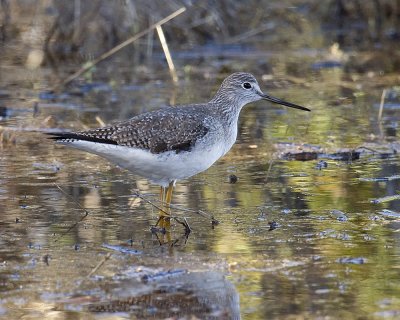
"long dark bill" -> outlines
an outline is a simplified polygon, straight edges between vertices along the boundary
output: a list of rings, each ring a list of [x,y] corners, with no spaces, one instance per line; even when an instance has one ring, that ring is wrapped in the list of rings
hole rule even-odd
[[[311,111],[311,110],[305,107],[288,102],[285,101],[265,94],[260,94],[260,95],[263,99],[271,102],[289,107],[298,109],[306,111]]]

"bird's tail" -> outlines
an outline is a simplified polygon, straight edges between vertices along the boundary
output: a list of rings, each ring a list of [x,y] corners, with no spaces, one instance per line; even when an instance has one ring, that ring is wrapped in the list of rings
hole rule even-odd
[[[85,141],[101,143],[106,144],[118,145],[119,144],[115,141],[107,138],[98,137],[94,135],[83,133],[64,132],[60,132],[56,133],[52,132],[51,133],[47,133],[45,134],[49,136],[48,138],[57,142],[66,143],[70,143],[80,141]]]

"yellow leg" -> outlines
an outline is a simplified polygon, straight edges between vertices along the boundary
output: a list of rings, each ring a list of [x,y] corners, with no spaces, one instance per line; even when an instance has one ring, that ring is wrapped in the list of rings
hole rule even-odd
[[[169,230],[170,226],[170,219],[168,216],[170,213],[170,205],[171,203],[174,184],[172,181],[167,188],[161,187],[160,190],[160,206],[161,210],[159,210],[159,219],[156,225],[166,229],[167,230]]]
[[[165,203],[165,207],[166,211],[170,214],[171,213],[170,206],[172,199],[173,190],[174,186],[174,182],[171,182],[168,187],[166,191]],[[170,217],[164,217],[165,222],[165,226],[166,230],[169,230],[170,226]]]
[[[171,243],[171,248],[176,242],[172,243],[171,234],[171,205],[174,186],[174,181],[169,183],[168,188],[161,187],[160,192],[160,197],[159,218],[156,224],[156,227],[160,227],[155,229],[155,233],[161,245],[167,243]],[[174,217],[174,219],[185,227],[185,235],[186,240],[191,231],[190,227],[187,223],[185,218],[183,222]],[[158,233],[162,230],[158,229],[160,228],[164,231],[160,234]]]
[[[164,228],[164,216],[166,215],[165,204],[165,200],[166,192],[165,188],[161,186],[160,189],[160,195],[159,200],[160,198],[160,203],[159,218],[156,224],[156,226],[160,226],[160,228]]]
[[[173,185],[171,182],[167,188],[161,187],[160,192],[160,203],[159,218],[156,225],[163,229],[166,233],[163,233],[159,239],[160,243],[162,244],[171,242],[171,234],[170,227],[171,229],[170,216],[169,218],[170,212],[170,204],[172,199]]]
[[[165,202],[165,196],[166,194],[165,189],[164,187],[160,187],[160,206],[161,210],[159,210],[159,216],[161,217],[165,216],[165,204],[164,206]]]

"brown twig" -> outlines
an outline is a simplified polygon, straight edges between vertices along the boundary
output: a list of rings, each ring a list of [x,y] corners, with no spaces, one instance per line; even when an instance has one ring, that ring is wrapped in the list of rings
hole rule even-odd
[[[182,221],[179,219],[175,217],[174,221],[175,220],[178,223],[182,225],[185,229],[185,234],[188,235],[190,234],[192,230],[189,225],[186,218],[184,217],[183,216],[183,221]]]
[[[153,206],[153,207],[166,214],[166,217],[169,218],[173,219],[178,223],[184,226],[185,230],[185,234],[190,234],[191,230],[192,231],[190,227],[185,218],[184,217],[184,222],[180,221],[176,216],[173,216],[162,208],[146,198],[138,192],[136,192],[133,194],[147,203]],[[165,218],[161,216],[160,216],[156,224],[157,227],[161,219]],[[158,229],[155,231],[158,232]],[[154,230],[156,229],[151,229]]]
[[[79,70],[64,80],[53,88],[54,92],[61,87],[66,85],[87,71],[100,62],[109,57],[123,48],[137,40],[153,30],[169,21],[184,12],[186,10],[185,6],[180,8],[168,16],[163,19],[152,25],[148,28],[138,33],[134,36],[128,39],[102,55],[79,69]]]
[[[229,44],[238,43],[242,41],[247,40],[251,37],[252,37],[269,29],[271,29],[271,23],[269,22],[264,24],[263,24],[257,28],[251,29],[251,30],[238,35],[232,37],[223,42]]]
[[[188,240],[189,236],[190,233],[186,233],[180,237],[176,239],[171,243],[170,247],[175,247],[181,239],[184,239],[184,245],[186,245]]]
[[[206,218],[210,219],[213,225],[218,225],[220,222],[211,215],[201,210],[195,210],[184,208],[174,205],[170,204],[169,207],[172,209],[178,210],[180,211],[194,213]],[[136,196],[143,200],[147,203],[151,205],[155,208],[168,215],[176,221],[182,224],[182,222],[176,220],[176,217],[172,216],[160,207],[143,195],[136,191],[133,196]],[[161,202],[158,199],[154,201],[157,202]]]
[[[73,201],[80,209],[84,211],[85,215],[82,217],[68,228],[65,232],[61,233],[59,237],[58,238],[53,241],[56,242],[71,231],[73,229],[89,215],[89,211],[82,207],[79,202],[78,202],[74,199],[67,193],[58,185],[55,182],[54,184],[65,196]]]
[[[149,200],[138,192],[139,191],[135,191],[133,195],[141,199],[147,203],[151,205],[155,208],[164,213],[168,216],[170,216],[170,214],[162,208],[159,206],[155,204],[151,201]]]
[[[90,278],[106,261],[110,259],[111,255],[110,251],[109,253],[106,254],[103,258],[91,271],[87,276],[87,278]]]
[[[201,210],[196,210],[185,208],[180,207],[175,205],[170,205],[171,208],[181,211],[193,213],[209,219],[210,219],[214,226],[220,223],[220,221],[216,219],[211,215]]]
[[[358,147],[354,150],[360,149],[364,149],[370,151],[374,154],[380,154],[380,152],[376,150],[369,147],[364,146],[360,146]]]

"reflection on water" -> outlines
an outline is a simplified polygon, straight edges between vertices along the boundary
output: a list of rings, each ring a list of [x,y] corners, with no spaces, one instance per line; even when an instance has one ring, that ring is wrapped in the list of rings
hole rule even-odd
[[[106,312],[117,312],[122,317],[136,316],[141,317],[195,316],[199,318],[232,319],[242,317],[248,319],[285,318],[289,316],[351,318],[355,313],[362,317],[399,316],[399,222],[395,215],[382,214],[382,209],[400,212],[400,200],[376,202],[372,200],[398,194],[400,187],[398,155],[391,153],[386,158],[370,151],[354,162],[326,160],[326,165],[318,167],[318,160],[305,162],[278,160],[276,146],[280,142],[314,144],[333,151],[337,148],[356,148],[368,142],[380,148],[389,141],[379,137],[382,131],[373,120],[378,111],[372,104],[380,98],[377,90],[368,97],[337,105],[330,103],[344,92],[332,90],[322,91],[318,82],[308,88],[294,87],[283,90],[269,89],[275,95],[313,108],[312,114],[306,115],[260,102],[242,111],[239,142],[230,153],[209,170],[177,185],[174,203],[183,207],[212,213],[222,224],[213,227],[209,219],[186,212],[176,212],[186,217],[193,231],[187,240],[181,227],[174,224],[173,245],[162,245],[149,228],[156,223],[157,210],[133,194],[138,190],[152,201],[157,198],[158,188],[96,156],[54,145],[40,133],[27,131],[33,129],[72,128],[77,129],[98,126],[97,115],[105,122],[129,117],[167,104],[171,96],[168,88],[150,83],[142,87],[94,90],[80,97],[65,95],[39,100],[36,112],[20,111],[34,104],[30,99],[20,102],[11,97],[3,103],[16,111],[1,119],[2,139],[0,158],[0,244],[0,315],[13,318],[57,316],[63,318],[96,316]],[[178,93],[178,101],[203,101],[210,98],[214,83],[197,81],[187,83],[187,92]],[[385,119],[383,131],[390,129],[392,142],[396,135],[392,120]],[[142,279],[160,274],[164,275],[149,282]],[[184,269],[177,277],[167,273]],[[236,184],[228,179],[233,174],[238,178]],[[393,109],[386,117],[398,117]],[[204,86],[204,93],[195,89]],[[130,250],[118,250],[119,245]]]

